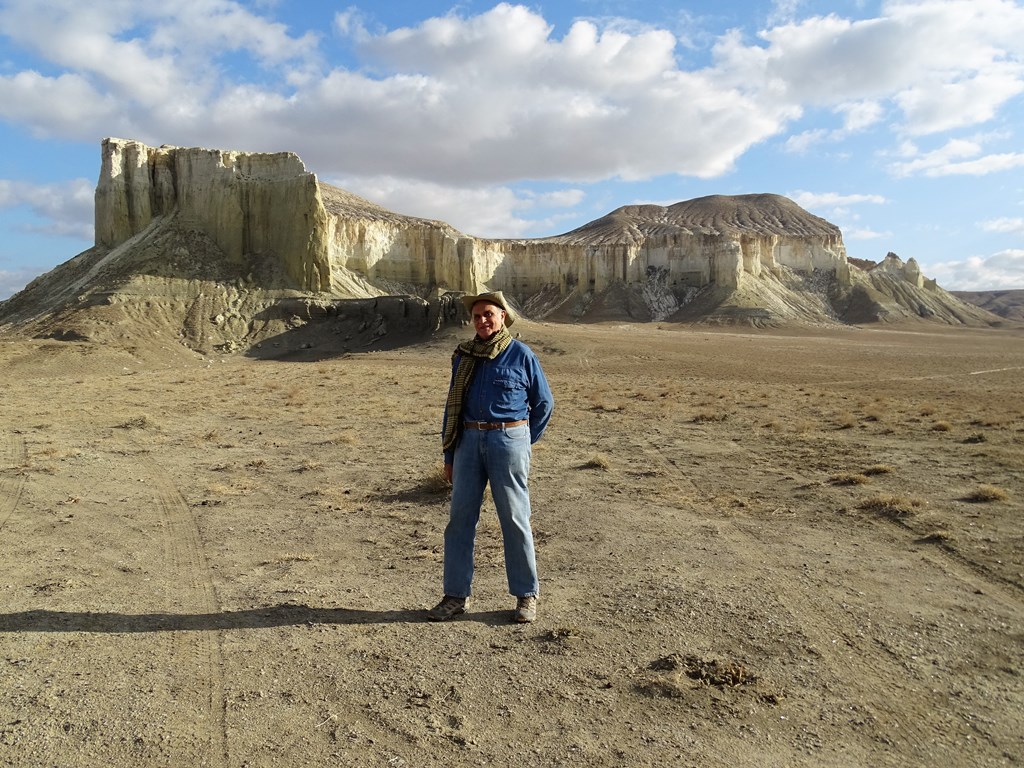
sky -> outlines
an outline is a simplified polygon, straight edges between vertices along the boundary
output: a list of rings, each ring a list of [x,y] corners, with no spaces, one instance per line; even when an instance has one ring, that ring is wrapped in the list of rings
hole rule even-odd
[[[669,204],[711,194],[780,193],[842,228],[848,256],[880,262],[888,252],[917,260],[925,274],[949,290],[1024,289],[1024,3],[1011,0],[688,0],[585,0],[529,3],[360,0],[352,4],[299,0],[181,0],[159,3],[124,0],[0,0],[0,300],[93,244],[93,198],[105,136],[188,147],[294,153],[321,179],[402,214],[438,219],[477,237],[540,237],[565,233],[626,204]]]

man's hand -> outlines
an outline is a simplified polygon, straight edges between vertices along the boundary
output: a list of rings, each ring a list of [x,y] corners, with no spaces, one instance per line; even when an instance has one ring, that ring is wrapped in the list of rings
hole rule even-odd
[[[453,470],[453,465],[446,463],[444,466],[444,476],[446,480],[449,484],[452,484]]]

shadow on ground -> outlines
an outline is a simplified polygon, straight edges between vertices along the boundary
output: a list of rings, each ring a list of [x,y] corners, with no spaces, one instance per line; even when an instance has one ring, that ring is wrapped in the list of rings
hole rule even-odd
[[[282,604],[277,606],[213,613],[183,614],[162,613],[130,614],[102,612],[34,610],[0,615],[0,632],[59,632],[138,633],[180,631],[213,631],[239,629],[261,629],[308,624],[366,625],[400,623],[421,623],[427,621],[425,609],[376,611],[341,608],[316,608],[295,604]],[[493,625],[509,623],[510,611],[469,612],[456,619]]]

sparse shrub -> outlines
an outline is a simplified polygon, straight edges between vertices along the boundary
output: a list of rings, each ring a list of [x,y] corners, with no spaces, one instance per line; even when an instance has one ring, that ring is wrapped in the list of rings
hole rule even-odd
[[[947,530],[943,529],[937,529],[919,539],[917,543],[924,543],[943,544],[951,540],[951,536]]]
[[[870,478],[866,474],[851,472],[842,472],[830,478],[830,482],[835,485],[845,486],[866,484],[870,482]]]
[[[248,462],[247,466],[252,469],[259,470],[263,470],[267,468],[267,464],[266,460],[262,458],[258,458]]]
[[[949,422],[945,421],[938,421],[933,424],[932,429],[933,431],[942,432],[947,432],[951,430],[952,426]]]
[[[595,395],[589,399],[591,399],[592,406],[594,411],[617,412],[624,410],[624,405],[607,399],[599,395]]]
[[[158,429],[158,425],[146,413],[139,416],[131,418],[117,425],[119,429]]]
[[[884,464],[875,464],[863,470],[863,474],[869,476],[874,476],[878,475],[889,474],[895,471],[895,468],[890,465]]]
[[[583,468],[592,469],[599,469],[607,471],[610,467],[610,462],[607,456],[598,452],[592,456],[583,464]]]
[[[214,442],[220,440],[220,435],[219,431],[215,430],[210,430],[202,436],[204,440],[210,441]]]
[[[884,414],[882,409],[875,406],[865,409],[864,415],[865,421],[878,422],[883,421],[883,416]]]
[[[293,471],[301,473],[321,469],[321,463],[309,460],[305,460]]]
[[[1005,501],[1009,496],[1007,491],[999,487],[987,484],[980,484],[969,494],[964,498],[968,501],[978,503],[985,503],[995,501]]]
[[[418,482],[417,489],[422,492],[433,495],[447,494],[451,487],[445,476],[443,463],[438,463]]]
[[[1009,416],[995,416],[974,420],[972,424],[989,428],[1001,428],[1006,427],[1013,422],[1013,418]]]
[[[659,397],[664,398],[668,398],[672,400],[678,400],[682,393],[680,389],[677,385],[668,385],[659,393]]]
[[[813,431],[814,427],[814,423],[806,419],[800,419],[793,423],[793,431],[797,434],[804,435]]]
[[[882,494],[871,498],[861,504],[859,508],[893,519],[900,519],[912,516],[921,510],[925,505],[924,501],[915,497],[908,497],[891,494]]]
[[[837,429],[850,429],[856,426],[857,421],[853,414],[843,411],[837,418]]]

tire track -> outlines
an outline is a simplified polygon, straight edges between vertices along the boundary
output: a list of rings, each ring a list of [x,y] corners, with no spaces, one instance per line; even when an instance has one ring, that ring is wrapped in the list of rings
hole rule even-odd
[[[27,451],[24,439],[21,435],[10,433],[5,433],[0,441],[0,531],[2,531],[20,503],[26,483],[26,474],[19,469],[27,462]]]
[[[838,610],[828,611],[829,606],[843,603],[842,595],[834,595],[835,588],[818,578],[808,583],[809,575],[804,573],[801,578],[781,578],[776,574],[794,574],[796,565],[780,556],[771,536],[765,536],[764,525],[752,521],[735,518],[722,521],[723,529],[732,533],[733,555],[747,560],[752,568],[760,567],[765,575],[763,585],[776,594],[779,609],[787,614],[819,661],[852,696],[845,697],[875,723],[884,744],[904,742],[924,763],[931,762],[947,734],[945,728],[937,721],[909,716],[904,705],[893,706],[893,700],[911,695],[913,685],[920,682],[908,678],[902,659],[885,647],[885,654],[871,653],[866,648],[876,640],[858,627],[855,618]],[[844,649],[858,647],[862,650],[844,654]],[[872,657],[873,664],[863,664],[864,656]],[[749,555],[756,552],[756,560]]]
[[[201,534],[191,509],[175,483],[159,464],[141,452],[139,458],[149,471],[157,501],[160,519],[163,524],[165,554],[172,567],[174,576],[168,580],[175,611],[182,613],[215,615],[221,611],[207,560],[203,552]],[[176,630],[172,632],[172,657],[177,668],[182,673],[182,692],[196,691],[197,697],[197,734],[206,746],[206,758],[200,764],[225,768],[229,763],[224,665],[223,636],[221,631],[212,629]]]
[[[872,669],[865,669],[862,653],[847,654],[842,650],[864,645],[868,640],[859,630],[853,617],[827,610],[834,603],[822,590],[832,589],[827,585],[815,584],[813,589],[805,594],[803,579],[796,576],[795,565],[784,557],[793,536],[782,530],[777,535],[787,543],[776,542],[772,531],[761,522],[732,514],[722,515],[715,503],[715,495],[701,489],[692,475],[685,472],[655,444],[636,442],[635,447],[644,453],[646,464],[658,471],[662,483],[693,507],[696,513],[715,522],[719,534],[717,546],[725,549],[736,562],[746,562],[740,569],[759,574],[757,589],[769,599],[773,597],[771,610],[785,617],[784,623],[794,628],[826,674],[822,684],[826,691],[835,691],[836,685],[850,692],[846,699],[857,706],[862,715],[874,721],[874,727],[892,742],[904,741],[916,755],[931,755],[943,736],[940,728],[934,721],[919,722],[905,716],[900,707],[892,704],[894,681],[906,673],[897,660],[887,655],[871,654],[875,661]],[[750,452],[736,445],[736,457]],[[750,466],[755,467],[755,457],[750,456]]]

